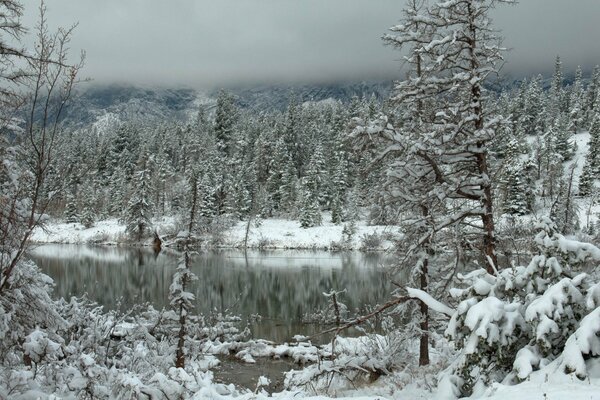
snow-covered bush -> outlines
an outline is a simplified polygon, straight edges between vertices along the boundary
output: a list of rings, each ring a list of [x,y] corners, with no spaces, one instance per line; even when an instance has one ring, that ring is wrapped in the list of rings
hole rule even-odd
[[[560,363],[562,373],[574,373],[580,380],[587,376],[585,359],[600,356],[600,339],[597,335],[600,331],[600,293],[599,284],[594,282],[588,274],[576,272],[587,259],[600,260],[600,249],[590,244],[567,239],[556,231],[555,225],[548,219],[544,219],[536,226],[540,231],[534,239],[539,251],[527,266],[516,266],[501,270],[496,275],[490,275],[484,270],[477,270],[459,278],[465,283],[465,289],[451,289],[451,295],[460,301],[448,325],[446,332],[460,350],[460,354],[443,378],[443,387],[450,385],[455,395],[468,395],[480,392],[490,381],[516,383],[528,378],[533,371],[542,369],[554,361]]]
[[[360,250],[375,250],[381,248],[383,241],[383,237],[379,233],[375,232],[371,234],[366,233],[361,236],[361,241]]]
[[[7,287],[0,296],[0,360],[5,361],[13,355],[22,340],[40,327],[52,332],[65,327],[67,323],[55,308],[49,294],[51,290],[52,279],[42,273],[34,263],[29,261],[19,261],[9,279]]]

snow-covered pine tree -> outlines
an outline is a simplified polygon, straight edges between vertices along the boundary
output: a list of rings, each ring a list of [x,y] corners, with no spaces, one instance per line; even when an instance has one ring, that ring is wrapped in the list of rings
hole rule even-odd
[[[589,129],[591,123],[596,114],[596,113],[600,112],[600,66],[596,65],[593,71],[592,76],[585,95],[585,110],[584,129]]]
[[[109,191],[107,209],[109,215],[117,217],[122,217],[124,206],[127,204],[126,199],[127,177],[124,169],[117,167],[113,173],[109,183]]]
[[[336,139],[340,141],[332,156],[332,160],[329,175],[329,184],[331,219],[333,223],[341,223],[344,219],[343,212],[345,204],[345,199],[348,187],[349,170],[349,164],[347,160],[347,154],[338,136]]]
[[[578,190],[578,195],[584,197],[585,197],[591,194],[593,186],[594,186],[595,178],[590,162],[586,158],[581,175],[579,179]]]
[[[152,213],[152,191],[151,189],[152,179],[150,171],[147,167],[148,159],[147,155],[143,151],[138,164],[138,171],[135,172],[133,178],[134,191],[128,205],[127,209],[123,218],[127,226],[126,231],[133,239],[140,241],[152,225],[151,219]]]
[[[302,116],[301,99],[299,99],[293,91],[290,94],[288,106],[286,114],[286,119],[283,134],[283,138],[287,155],[291,157],[294,164],[294,168],[298,171],[301,171],[304,163],[303,154],[303,148],[306,144],[302,142]]]
[[[589,163],[592,176],[596,179],[600,177],[600,110],[598,110],[593,117],[589,130],[589,149],[586,158],[587,162]]]
[[[555,65],[550,92],[549,111],[548,115],[555,117],[566,111],[563,106],[564,102],[563,100],[564,96],[563,82],[562,63],[561,59],[558,54],[555,61]]]
[[[302,228],[307,228],[321,225],[322,219],[317,192],[315,193],[311,184],[307,178],[302,180],[300,188],[300,202],[298,209],[300,223]]]
[[[96,217],[95,212],[95,208],[94,189],[92,185],[88,184],[83,187],[83,208],[81,214],[80,222],[87,228],[93,227]]]
[[[528,213],[525,182],[523,182],[521,178],[523,173],[523,165],[519,164],[508,166],[506,174],[506,197],[504,207],[505,212],[512,215],[524,215]]]
[[[431,192],[431,197],[459,200],[462,206],[435,226],[435,231],[476,217],[481,219],[483,243],[483,255],[488,269],[493,272],[497,267],[497,256],[495,251],[494,200],[488,145],[502,119],[490,104],[483,84],[489,76],[497,70],[502,58],[503,49],[489,18],[489,14],[496,4],[512,1],[476,0],[458,0],[434,4],[420,21],[434,30],[430,37],[408,34],[396,43],[400,46],[415,42],[420,56],[425,58],[420,70],[427,74],[425,78],[406,81],[408,93],[426,94],[433,97],[439,96],[436,103],[428,104],[428,113],[434,116],[433,129],[428,129],[413,154],[427,164],[435,184]]]
[[[75,195],[70,191],[69,191],[66,198],[66,204],[64,214],[65,222],[70,223],[76,223],[80,221]]]
[[[435,137],[434,115],[437,98],[440,88],[436,83],[436,75],[441,72],[436,69],[436,55],[444,34],[438,29],[440,21],[424,1],[410,0],[404,10],[402,23],[391,28],[392,33],[384,36],[384,42],[407,52],[405,59],[410,66],[406,79],[395,84],[392,99],[399,120],[404,122],[402,129],[395,129],[385,115],[366,126],[366,132],[376,132],[380,134],[383,150],[375,160],[387,161],[386,184],[387,200],[403,211],[402,218],[407,240],[402,242],[407,245],[400,249],[405,255],[402,259],[412,268],[409,274],[411,285],[417,285],[424,293],[430,290],[430,263],[434,256],[433,238],[435,234],[435,219],[445,214],[445,203],[431,194],[436,186],[436,166],[431,163],[431,156],[425,153],[431,150],[425,143]],[[419,315],[410,307],[403,310],[409,313],[409,317],[420,326],[419,365],[429,365],[429,310],[427,304],[420,302]],[[422,152],[418,149],[428,149]]]
[[[283,160],[282,169],[280,176],[280,185],[277,190],[279,201],[279,210],[284,212],[293,213],[298,199],[298,182],[297,173],[293,159],[291,155],[287,155]]]
[[[578,66],[576,72],[575,81],[571,89],[569,104],[570,109],[569,114],[568,130],[573,133],[576,133],[584,128],[585,108],[585,94],[583,84],[583,74],[580,66]]]
[[[215,202],[215,188],[213,182],[208,174],[204,174],[200,180],[199,187],[198,186],[199,192],[200,200],[199,204],[198,215],[202,218],[204,223],[210,222],[217,214]]]
[[[216,107],[214,125],[213,129],[218,149],[225,154],[230,154],[230,147],[232,144],[234,133],[234,127],[238,118],[238,111],[235,105],[233,96],[224,90],[220,90],[217,99],[217,103]]]
[[[561,156],[563,161],[569,161],[575,153],[574,144],[571,140],[571,133],[569,129],[569,123],[566,115],[562,114],[556,118],[549,134],[554,136],[552,138],[554,145],[554,151]]]

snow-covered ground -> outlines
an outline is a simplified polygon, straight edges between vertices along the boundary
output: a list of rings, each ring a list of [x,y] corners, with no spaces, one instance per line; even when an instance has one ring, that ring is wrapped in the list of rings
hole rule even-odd
[[[90,228],[85,228],[81,223],[48,222],[43,228],[36,228],[31,238],[32,242],[39,243],[67,243],[71,244],[92,243],[101,243],[105,244],[118,242],[125,239],[125,225],[119,223],[118,219],[107,219],[109,220],[97,221],[94,226]]]
[[[337,225],[330,222],[330,217],[328,213],[323,213],[323,225],[317,227],[307,228],[301,228],[299,221],[280,219],[271,219],[261,220],[258,224],[251,223],[248,238],[248,247],[255,248],[260,247],[278,249],[330,249],[334,248],[343,241],[343,225]],[[367,226],[363,220],[356,223],[356,232],[344,247],[350,249],[359,249],[364,247],[365,235],[377,235],[383,240],[375,249],[389,249],[394,243],[386,239],[400,238],[399,227],[389,226]],[[246,233],[247,222],[241,221],[224,234],[225,245],[232,247],[243,247]]]
[[[271,219],[252,221],[248,233],[248,247],[253,248],[284,249],[338,249],[343,240],[343,225],[337,225],[327,221],[331,220],[329,214],[324,212],[323,218],[324,223],[320,226],[311,228],[301,228],[299,221],[280,219]],[[125,232],[125,226],[115,218],[96,222],[94,226],[87,229],[79,223],[66,223],[58,221],[51,221],[42,229],[35,229],[31,240],[36,243],[53,243],[76,244],[90,243],[105,244],[115,244],[128,242]],[[400,238],[399,227],[389,226],[367,226],[365,222],[360,221],[356,223],[356,231],[349,241],[343,244],[344,249],[357,249],[382,250],[391,248],[394,240]],[[247,221],[239,221],[232,227],[223,232],[218,247],[231,248],[239,248],[244,246],[247,227]],[[175,218],[163,218],[154,222],[154,227],[161,235],[177,233]],[[366,239],[367,235],[373,238],[370,242]]]

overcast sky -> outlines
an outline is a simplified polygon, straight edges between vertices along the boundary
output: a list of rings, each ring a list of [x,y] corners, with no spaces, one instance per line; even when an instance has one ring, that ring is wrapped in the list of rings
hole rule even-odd
[[[400,0],[46,0],[51,28],[79,22],[71,45],[74,54],[85,48],[88,57],[84,74],[99,82],[120,82],[169,85],[215,86],[261,83],[329,82],[341,80],[372,80],[400,77],[399,54],[391,48],[383,45],[380,38],[387,28],[398,22],[404,2]],[[493,14],[497,27],[503,31],[506,46],[513,49],[508,56],[504,73],[516,75],[550,72],[556,53],[561,55],[567,72],[579,64],[587,71],[600,62],[600,0],[521,0],[520,5],[502,6]],[[22,0],[26,10],[25,23],[30,26],[36,21],[38,0]]]

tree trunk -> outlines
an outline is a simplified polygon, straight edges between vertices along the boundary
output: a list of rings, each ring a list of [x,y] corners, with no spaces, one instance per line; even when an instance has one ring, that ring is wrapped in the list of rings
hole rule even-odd
[[[176,368],[185,368],[185,354],[184,349],[186,330],[186,314],[184,313],[183,306],[180,306],[180,316],[179,318],[180,328],[178,336],[178,341],[176,355],[176,362],[175,364]]]
[[[422,301],[420,301],[421,322],[420,325],[421,333],[419,355],[419,365],[422,366],[429,365],[430,361],[429,356],[428,311],[428,306]],[[428,281],[428,258],[424,258],[421,268],[420,281],[420,289],[427,293]]]
[[[197,201],[198,193],[197,176],[194,174],[191,180],[192,190],[192,202],[190,212],[190,218],[188,226],[188,235],[191,236],[194,225],[194,223],[196,216]]]

